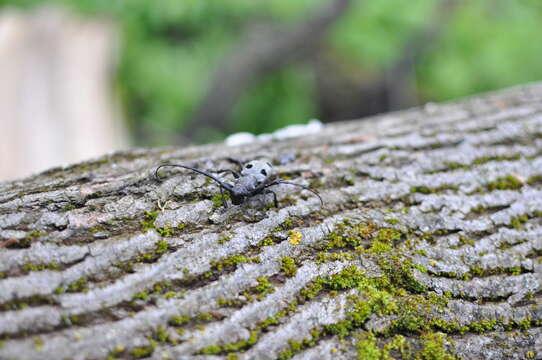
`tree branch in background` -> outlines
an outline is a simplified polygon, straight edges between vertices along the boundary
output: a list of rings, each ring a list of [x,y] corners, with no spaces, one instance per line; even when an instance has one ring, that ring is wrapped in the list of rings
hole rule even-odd
[[[232,52],[219,67],[217,72],[212,81],[208,92],[197,108],[191,121],[192,125],[188,132],[188,137],[197,136],[199,130],[211,127],[225,131],[234,106],[253,81],[265,73],[277,70],[289,63],[315,50],[322,37],[333,24],[342,16],[352,0],[334,0],[308,18],[302,25],[285,30],[276,28],[263,30],[250,28],[240,46]]]
[[[335,121],[356,118],[415,105],[419,103],[418,95],[416,90],[415,69],[416,62],[438,44],[440,38],[456,9],[463,2],[460,0],[446,0],[438,3],[430,20],[406,41],[399,56],[389,69],[380,74],[362,74],[362,79],[356,78],[344,70],[341,59],[336,59],[327,52],[322,51],[315,56],[313,60],[316,76],[318,100],[320,107],[320,116],[327,121]]]
[[[386,72],[385,79],[388,98],[388,106],[387,110],[394,110],[404,108],[418,104],[419,100],[416,87],[415,70],[415,66],[420,57],[424,55],[428,52],[437,44],[448,24],[458,5],[463,2],[460,0],[445,0],[439,2],[430,21],[407,41],[403,48],[402,55],[394,64],[390,70]]]

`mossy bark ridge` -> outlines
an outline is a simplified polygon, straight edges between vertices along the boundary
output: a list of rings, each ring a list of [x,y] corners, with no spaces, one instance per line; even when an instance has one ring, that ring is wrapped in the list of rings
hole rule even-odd
[[[0,185],[0,359],[132,359],[136,358],[267,359],[376,359],[399,358],[426,359],[528,359],[542,356],[542,84],[533,84],[444,104],[429,104],[421,108],[327,126],[321,134],[270,142],[256,142],[236,147],[217,144],[187,148],[138,149],[115,154]],[[254,198],[245,204],[225,209],[216,204],[218,187],[201,175],[175,169],[164,170],[162,182],[151,175],[160,163],[181,163],[204,169],[220,169],[229,166],[224,156],[248,160],[260,155],[271,157],[280,176],[317,189],[325,203],[323,209],[315,196],[297,187],[276,186],[280,207],[264,206],[273,199]],[[294,152],[296,159],[281,165],[279,160]]]

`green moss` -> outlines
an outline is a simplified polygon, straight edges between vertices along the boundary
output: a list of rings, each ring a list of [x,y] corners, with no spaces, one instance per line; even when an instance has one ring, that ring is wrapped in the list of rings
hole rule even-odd
[[[187,315],[182,315],[184,316],[175,316],[169,319],[168,324],[174,326],[181,326],[189,322],[191,318]]]
[[[260,261],[259,257],[255,256],[256,257],[245,257],[247,256],[237,254],[223,259],[219,261],[215,261],[211,262],[211,266],[213,270],[217,271],[221,271],[227,269],[235,269],[238,264],[245,263],[259,263]]]
[[[390,354],[392,351],[398,353],[396,354],[401,355],[397,357],[395,355],[394,358],[407,359],[411,358],[411,349],[410,345],[402,335],[396,335],[387,343],[386,343],[383,349],[383,354],[384,354],[383,358],[392,360]]]
[[[357,356],[359,360],[379,360],[383,358],[383,352],[377,345],[375,336],[371,333],[369,333],[366,338],[360,341],[356,344]]]
[[[486,211],[488,209],[484,206],[481,205],[471,208],[471,212],[478,214],[480,214]]]
[[[171,299],[176,297],[177,296],[177,292],[173,291],[169,291],[165,293],[161,296],[165,299]]]
[[[460,235],[459,238],[459,242],[457,246],[460,247],[464,245],[474,246],[475,245],[475,241],[472,239],[462,235]]]
[[[239,341],[235,343],[229,344],[223,346],[224,351],[228,352],[237,351],[241,350],[255,344],[256,343],[258,339],[258,335],[257,331],[251,331],[248,339]]]
[[[488,156],[477,158],[473,161],[474,166],[475,165],[479,165],[492,161],[503,161],[518,160],[520,157],[520,155],[513,155],[511,156]]]
[[[11,246],[11,247],[18,248],[28,248],[30,247],[32,242],[36,240],[38,238],[47,234],[46,232],[34,230],[27,234],[25,238],[21,239],[16,243],[12,245]]]
[[[353,186],[355,183],[355,179],[353,177],[349,176],[344,176],[343,179],[344,183],[349,186]]]
[[[224,236],[217,241],[219,244],[223,244],[230,241],[233,238],[229,235],[225,236]]]
[[[203,354],[210,355],[219,354],[222,350],[221,346],[217,345],[212,345],[203,349],[198,352],[199,354]]]
[[[76,292],[84,292],[88,291],[87,285],[87,281],[85,278],[81,278],[76,281],[68,286],[65,291],[71,293]]]
[[[310,330],[310,338],[303,338],[300,342],[292,339],[288,340],[288,348],[285,349],[279,354],[278,359],[282,360],[289,359],[301,351],[305,348],[312,347],[316,345],[316,341],[324,334],[317,328]]]
[[[110,353],[107,359],[108,360],[112,360],[116,359],[117,356],[122,355],[125,351],[125,347],[120,345],[118,346],[116,346]]]
[[[167,225],[162,228],[158,227],[155,228],[158,233],[163,237],[171,237],[173,236],[175,232],[173,228],[166,224]]]
[[[342,271],[329,277],[317,277],[304,288],[300,292],[300,296],[302,300],[309,300],[317,296],[321,292],[325,290],[343,290],[350,289],[357,286],[365,277],[364,273],[354,266],[352,266],[342,270]]]
[[[416,359],[423,360],[454,360],[455,356],[452,355],[447,352],[445,344],[446,335],[441,333],[430,333],[428,334],[422,335],[423,343],[423,347],[421,351],[416,355]]]
[[[253,288],[255,292],[259,293],[263,293],[267,294],[272,293],[275,291],[273,287],[269,282],[268,278],[264,277],[259,277],[257,278],[258,286],[257,286]]]
[[[155,210],[151,211],[146,211],[144,215],[144,219],[145,220],[141,221],[142,231],[147,231],[151,229],[155,229],[155,227],[154,223],[159,214],[159,212]]]
[[[521,267],[505,267],[489,268],[485,268],[474,266],[469,267],[470,273],[474,276],[482,277],[494,275],[504,274],[515,275],[519,275],[523,272]]]
[[[445,160],[444,164],[449,170],[464,169],[468,169],[470,166],[466,164],[462,164],[457,162],[446,162]]]
[[[392,225],[398,224],[399,223],[399,219],[393,218],[389,219],[384,220],[388,223]]]
[[[179,232],[185,229],[188,225],[185,223],[179,223],[176,228],[177,232]]]
[[[215,317],[213,314],[209,313],[200,313],[193,319],[196,321],[203,322],[207,322],[211,321],[216,318]]]
[[[382,269],[388,276],[391,283],[414,293],[422,293],[427,291],[427,287],[415,279],[414,274],[414,269],[424,272],[428,270],[418,265],[413,264],[410,260],[401,258],[397,256],[390,256],[388,257],[383,257],[378,260],[378,263]]]
[[[215,210],[223,206],[224,206],[224,201],[226,201],[226,202],[230,199],[231,199],[230,195],[228,192],[224,192],[222,196],[221,192],[214,195],[211,197],[211,201],[213,202],[213,210]]]
[[[288,218],[284,220],[279,226],[272,230],[272,232],[274,232],[290,230],[293,228],[294,228],[294,223],[292,219],[290,218]]]
[[[134,356],[136,358],[142,358],[150,356],[153,352],[154,350],[154,346],[145,346],[141,347],[137,347],[133,349],[132,348],[131,355]]]
[[[155,243],[155,248],[151,251],[147,253],[140,255],[134,259],[134,262],[139,263],[141,262],[146,263],[153,263],[171,248],[168,242],[162,239]],[[126,268],[126,264],[117,264],[122,268]]]
[[[257,331],[251,331],[248,339],[239,341],[238,342],[222,345],[215,344],[210,346],[203,349],[198,352],[200,354],[204,354],[213,355],[222,353],[235,352],[240,351],[251,346],[256,343],[258,339],[258,335]]]
[[[34,338],[34,346],[37,351],[43,351],[44,346],[44,342],[42,338],[38,336]]]
[[[293,259],[289,257],[282,257],[280,270],[288,277],[292,277],[296,275],[297,273],[297,269],[298,269],[294,259]]]
[[[429,187],[425,186],[413,186],[409,189],[411,193],[415,193],[430,194],[432,191]]]
[[[436,329],[441,330],[447,333],[457,333],[462,334],[468,331],[470,327],[466,326],[460,326],[458,322],[452,321],[447,321],[440,319],[432,319],[431,322],[431,327]]]
[[[148,297],[149,296],[147,291],[143,291],[133,296],[133,300],[141,300],[146,301]]]
[[[364,273],[355,266],[351,266],[346,268],[340,272],[331,276],[323,281],[326,287],[335,290],[343,290],[350,289],[358,285],[361,281],[365,279]]]
[[[391,251],[392,247],[392,245],[384,242],[375,240],[371,242],[371,246],[367,249],[367,252],[375,254],[380,254]]]
[[[494,330],[497,324],[497,320],[493,320],[489,321],[484,321],[474,322],[468,325],[469,330],[473,332],[480,333],[485,333],[485,332]]]
[[[315,262],[318,264],[337,261],[352,261],[354,258],[354,254],[353,254],[349,252],[335,252],[331,253],[323,252],[319,252],[316,256]]]
[[[360,245],[369,240],[376,229],[375,225],[371,222],[364,224],[359,224],[353,225],[348,220],[344,220],[343,223],[337,224],[335,230],[326,236],[326,241],[323,247],[328,250],[338,248],[352,248]]]
[[[286,348],[288,349],[284,349],[279,355],[279,360],[286,360],[292,358],[295,354],[295,352],[290,348]],[[295,341],[293,340],[287,340],[289,341],[291,347],[292,342],[295,343]]]
[[[245,302],[239,299],[230,299],[218,298],[217,300],[217,304],[222,307],[241,307]]]
[[[169,245],[165,240],[159,240],[156,244],[155,253],[160,255],[168,251]]]
[[[398,241],[403,237],[403,233],[397,229],[389,228],[384,228],[377,231],[375,236],[372,238],[370,247],[367,250],[367,252],[375,254],[379,254],[391,251],[394,243]]]
[[[542,184],[542,175],[534,175],[530,177],[529,178],[526,183],[531,186],[535,185],[536,184]]]
[[[521,229],[523,224],[527,222],[529,219],[528,215],[525,214],[520,216],[512,218],[510,222],[510,227],[511,227],[517,230]]]
[[[312,299],[318,295],[324,288],[323,283],[319,280],[322,278],[317,278],[316,280],[310,283],[304,288],[300,290],[300,297],[304,300],[308,300]]]
[[[165,343],[169,342],[169,335],[166,330],[162,327],[158,327],[156,331],[156,332],[155,336],[159,343]]]
[[[58,264],[54,262],[46,264],[33,264],[29,263],[25,264],[20,269],[26,272],[35,271],[51,270],[58,271],[59,269]]]
[[[271,246],[275,244],[275,243],[272,237],[267,237],[263,239],[257,244],[257,247],[267,246]]]
[[[460,188],[454,185],[444,185],[434,188],[430,188],[426,186],[413,186],[410,188],[410,192],[412,193],[433,194],[441,192],[450,190],[451,191],[456,191]]]
[[[511,175],[506,176],[502,177],[495,180],[486,184],[486,188],[490,191],[499,190],[517,190],[523,187],[523,183],[516,177]]]
[[[264,320],[258,324],[257,329],[261,330],[265,330],[270,326],[279,324],[280,320],[281,319],[292,312],[297,308],[298,303],[294,300],[288,307],[280,311],[275,315],[268,318]]]

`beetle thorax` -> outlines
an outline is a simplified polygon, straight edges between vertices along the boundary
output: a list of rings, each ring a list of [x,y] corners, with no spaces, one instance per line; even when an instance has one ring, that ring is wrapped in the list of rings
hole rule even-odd
[[[264,179],[260,179],[259,177],[251,175],[246,175],[236,179],[233,187],[234,193],[240,195],[247,195],[249,194],[262,184]]]

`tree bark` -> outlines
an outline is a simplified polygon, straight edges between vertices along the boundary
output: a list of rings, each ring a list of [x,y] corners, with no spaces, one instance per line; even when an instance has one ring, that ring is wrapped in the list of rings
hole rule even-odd
[[[534,84],[445,104],[429,104],[423,107],[367,119],[329,125],[316,135],[228,147],[221,143],[189,148],[138,149],[115,154],[0,185],[0,359],[100,359],[104,358],[203,359],[288,359],[419,358],[511,359],[542,358],[542,106],[542,84]],[[262,155],[272,159],[280,176],[316,189],[324,200],[323,208],[311,193],[294,186],[281,185],[274,188],[279,198],[279,209],[265,205],[273,199],[254,198],[244,205],[221,208],[218,188],[204,177],[186,170],[163,170],[163,182],[155,179],[152,172],[162,162],[182,163],[204,169],[230,168],[225,156],[246,160]]]

